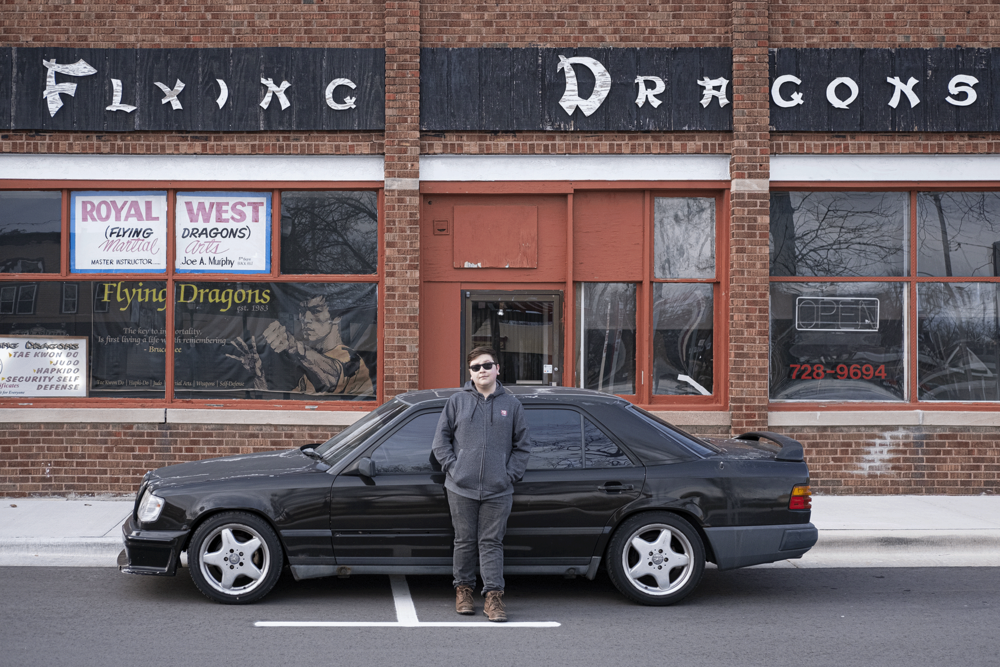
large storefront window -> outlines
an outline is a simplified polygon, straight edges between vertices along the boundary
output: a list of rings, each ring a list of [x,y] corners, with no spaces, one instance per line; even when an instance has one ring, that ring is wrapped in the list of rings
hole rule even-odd
[[[378,196],[375,191],[233,191],[108,190],[0,192],[0,344],[12,359],[0,373],[0,398],[112,398],[166,400],[242,400],[375,401],[377,392],[379,323]],[[296,282],[283,276],[310,274],[309,282]],[[170,246],[175,249],[172,266],[165,260]],[[280,200],[284,216],[272,209],[272,202]],[[68,267],[59,260],[69,253]]]
[[[26,342],[36,339],[57,340],[81,337],[88,339],[89,359],[85,360],[88,382],[84,395],[92,397],[137,398],[163,398],[165,382],[165,328],[166,284],[162,281],[51,281],[3,283],[0,292],[19,295],[14,308],[4,309],[0,300],[0,337],[9,338],[19,344],[9,355],[24,350]],[[31,393],[44,393],[52,383],[41,380],[58,368],[46,361],[32,364],[30,377],[39,379],[23,383]]]
[[[576,284],[576,373],[578,386],[604,392],[633,397],[637,402],[667,405],[712,405],[718,398],[714,356],[719,284],[716,198],[703,196],[661,195],[650,192],[647,196],[646,238],[643,247],[647,275],[639,282],[582,282]],[[641,275],[620,261],[618,273],[635,277]],[[639,258],[629,253],[630,261],[638,262]]]
[[[777,400],[838,401],[1000,401],[1000,329],[997,292],[1000,261],[1000,194],[983,192],[774,192],[771,197],[771,398]],[[907,259],[911,238],[915,238],[915,267]],[[793,279],[809,276],[809,283]]]

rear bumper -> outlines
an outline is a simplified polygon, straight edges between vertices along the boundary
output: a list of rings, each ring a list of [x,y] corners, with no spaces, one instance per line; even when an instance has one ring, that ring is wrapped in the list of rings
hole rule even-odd
[[[719,570],[725,570],[788,559],[799,558],[815,545],[818,539],[818,530],[812,523],[803,524],[705,528],[705,532],[711,544]]]
[[[124,551],[119,558],[119,568],[123,573],[135,574],[169,576],[175,575],[182,546],[186,541],[189,531],[158,531],[142,530],[137,527],[133,517],[129,517],[122,526]]]

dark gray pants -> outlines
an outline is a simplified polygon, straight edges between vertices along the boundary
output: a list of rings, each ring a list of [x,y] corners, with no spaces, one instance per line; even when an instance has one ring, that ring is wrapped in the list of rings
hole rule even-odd
[[[478,557],[480,573],[484,583],[483,596],[489,591],[503,590],[505,584],[503,576],[503,539],[505,535],[507,522],[512,506],[512,494],[481,501],[460,496],[452,492],[447,492],[455,535],[453,559],[454,586],[467,586],[475,588],[476,580],[476,562]]]

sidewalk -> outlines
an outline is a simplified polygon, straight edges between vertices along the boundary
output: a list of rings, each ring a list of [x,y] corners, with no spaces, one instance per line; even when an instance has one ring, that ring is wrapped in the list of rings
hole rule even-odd
[[[760,567],[863,567],[1000,566],[1000,496],[814,496],[812,520],[821,533],[818,544],[802,558]],[[120,526],[133,508],[133,498],[0,498],[0,566],[62,566],[115,567],[117,556],[122,548]]]

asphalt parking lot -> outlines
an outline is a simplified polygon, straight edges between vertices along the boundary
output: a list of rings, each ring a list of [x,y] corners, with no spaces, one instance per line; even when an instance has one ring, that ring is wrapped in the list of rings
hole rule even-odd
[[[764,568],[723,572],[708,570],[700,588],[689,599],[674,607],[652,608],[629,603],[602,574],[594,581],[548,577],[509,577],[507,591],[510,624],[489,624],[481,614],[464,618],[453,613],[453,595],[448,577],[406,577],[416,621],[403,615],[389,576],[364,576],[296,582],[286,574],[269,597],[254,606],[223,606],[204,599],[184,572],[173,578],[125,576],[110,568],[0,568],[4,603],[0,612],[0,665],[163,665],[227,663],[246,665],[547,665],[662,664],[692,666],[732,664],[747,667],[788,664],[929,667],[960,661],[963,666],[997,665],[996,632],[1000,617],[995,591],[1000,589],[1000,568]]]

